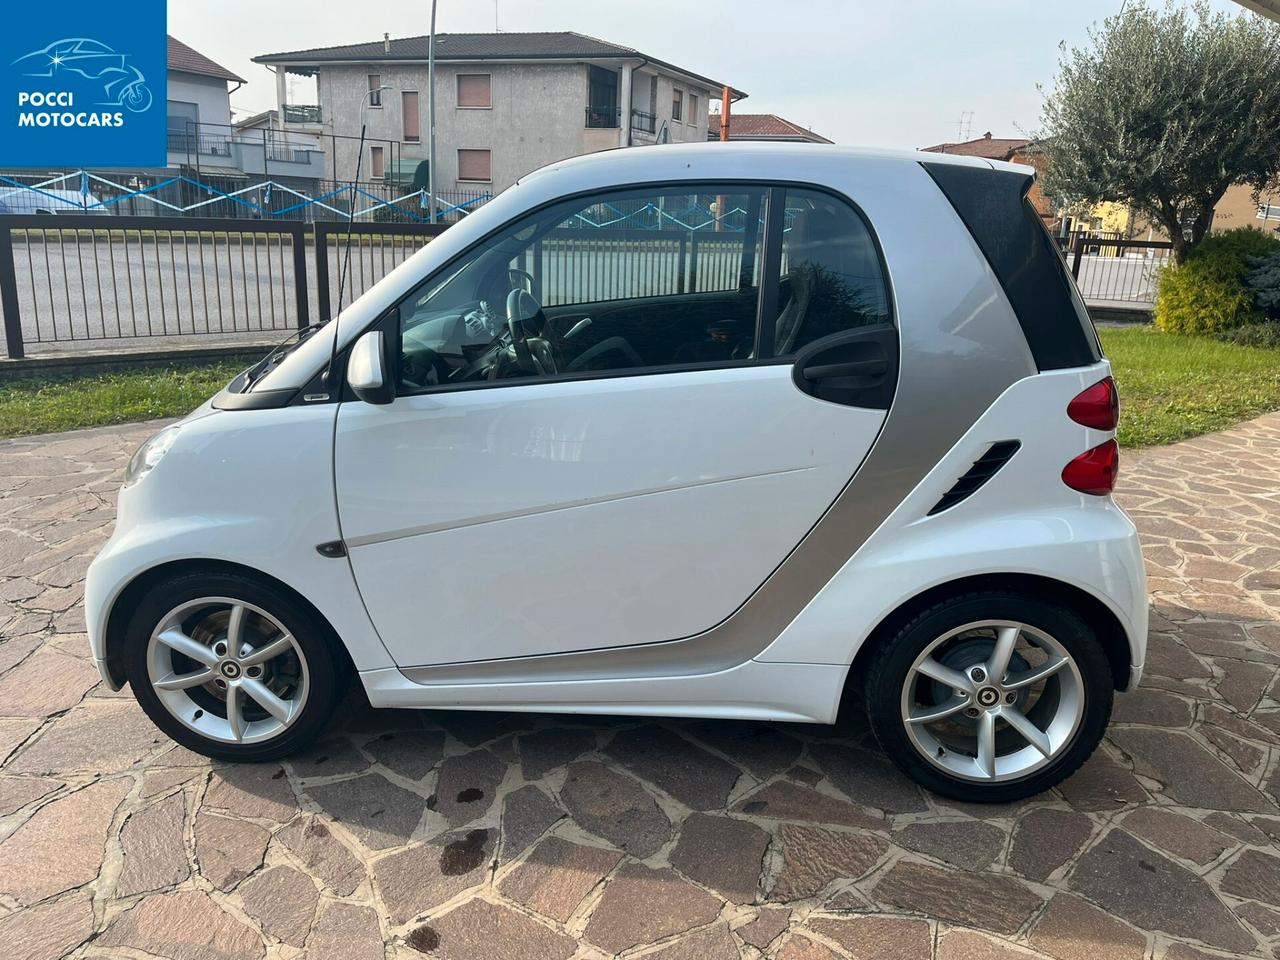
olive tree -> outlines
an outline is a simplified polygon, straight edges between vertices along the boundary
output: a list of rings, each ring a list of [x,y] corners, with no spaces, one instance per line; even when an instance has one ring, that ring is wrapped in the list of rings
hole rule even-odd
[[[1119,201],[1162,226],[1174,244],[1174,257],[1179,263],[1210,226],[1213,208],[1232,184],[1244,183],[1259,191],[1273,183],[1280,168],[1280,28],[1252,14],[1213,13],[1203,0],[1188,8],[1169,4],[1161,10],[1139,5],[1108,18],[1091,30],[1084,48],[1062,49],[1059,72],[1044,104],[1041,135],[1049,159],[1042,186],[1049,196],[1069,204]]]

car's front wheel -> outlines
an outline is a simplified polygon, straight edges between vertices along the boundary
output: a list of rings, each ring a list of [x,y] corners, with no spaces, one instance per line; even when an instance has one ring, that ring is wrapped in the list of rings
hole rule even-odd
[[[155,585],[138,604],[125,633],[124,669],[136,698],[153,722],[176,742],[211,758],[236,761],[259,761],[280,758],[306,745],[319,733],[332,712],[338,696],[340,671],[324,623],[296,597],[267,583],[235,573],[199,572],[179,575]]]
[[[884,641],[867,673],[866,699],[872,730],[889,757],[918,783],[940,794],[969,802],[1009,802],[1043,792],[1070,776],[1093,752],[1105,731],[1113,702],[1113,677],[1105,651],[1092,628],[1072,609],[1032,597],[1001,591],[979,591],[950,598],[917,615]]]

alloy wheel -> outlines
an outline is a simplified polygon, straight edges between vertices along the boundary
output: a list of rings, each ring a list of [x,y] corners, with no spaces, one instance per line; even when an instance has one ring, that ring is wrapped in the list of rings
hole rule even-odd
[[[1080,669],[1064,646],[1049,634],[1027,624],[1002,619],[969,623],[944,633],[928,644],[908,671],[901,693],[901,716],[910,742],[923,758],[952,777],[974,782],[998,782],[1023,778],[1048,765],[1071,745],[1084,716],[1084,686]]]
[[[311,687],[307,665],[301,646],[279,619],[261,607],[229,597],[206,597],[185,602],[162,617],[150,636],[146,657],[148,678],[158,699],[175,719],[202,736],[220,742],[237,744],[260,743],[277,737],[301,715]]]

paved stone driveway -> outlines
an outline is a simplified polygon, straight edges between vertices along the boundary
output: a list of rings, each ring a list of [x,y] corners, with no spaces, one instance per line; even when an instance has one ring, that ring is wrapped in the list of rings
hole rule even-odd
[[[859,728],[840,731],[757,724],[374,712],[356,702],[312,753],[283,765],[215,767],[161,737],[128,698],[102,690],[88,661],[79,601],[84,567],[112,524],[114,491],[127,455],[152,427],[95,431],[0,444],[0,942],[6,960],[61,957],[290,958],[368,960],[436,955],[459,960],[523,960],[641,955],[669,960],[883,958],[1197,959],[1206,956],[1280,957],[1280,685],[1280,413],[1224,433],[1128,459],[1123,498],[1143,529],[1155,597],[1148,676],[1141,692],[1119,699],[1116,723],[1100,753],[1056,794],[1005,808],[969,808],[922,794],[892,769]]]

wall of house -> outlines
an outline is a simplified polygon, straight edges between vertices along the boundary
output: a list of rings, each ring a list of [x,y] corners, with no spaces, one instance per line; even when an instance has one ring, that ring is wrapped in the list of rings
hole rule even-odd
[[[169,70],[167,100],[198,104],[199,122],[203,124],[214,124],[229,125],[231,121],[228,86],[225,80]]]
[[[1273,231],[1280,227],[1280,219],[1263,220],[1257,216],[1259,204],[1268,204],[1275,205],[1280,213],[1280,192],[1265,192],[1255,198],[1252,187],[1241,184],[1235,184],[1229,188],[1216,206],[1212,226],[1213,232],[1219,232],[1237,227],[1248,226],[1269,231]]]
[[[657,129],[661,140],[661,131],[666,128],[670,142],[700,142],[706,140],[708,116],[708,106],[712,93],[708,88],[691,85],[673,77],[659,74],[657,78]],[[672,121],[673,92],[677,89],[684,91],[684,115],[681,121]],[[696,116],[691,116],[689,109],[689,96],[692,92],[698,99]]]
[[[499,64],[467,65],[437,64],[437,147],[438,181],[441,190],[501,191],[532,170],[558,159],[617,145],[617,130],[586,130],[587,72],[585,64]],[[319,74],[319,95],[326,129],[351,136],[359,135],[359,107],[371,70],[379,70],[382,82],[395,89],[383,92],[383,107],[366,109],[367,139],[403,141],[404,132],[400,92],[410,90],[419,92],[421,143],[404,143],[396,148],[406,161],[428,158],[428,86],[426,65],[323,67]],[[489,73],[492,106],[487,109],[457,107],[457,74]],[[457,157],[458,149],[488,149],[491,153],[491,183],[458,182]],[[339,178],[349,178],[354,174],[356,141],[337,140],[336,149],[329,143]],[[361,176],[367,176],[370,162],[367,146]]]
[[[437,179],[440,191],[499,192],[530,171],[559,159],[619,146],[627,133],[614,128],[586,128],[588,69],[585,63],[493,64],[437,64]],[[330,178],[348,179],[354,175],[357,142],[340,136],[359,137],[360,103],[368,89],[368,75],[376,69],[383,83],[395,88],[383,93],[383,107],[366,109],[367,141],[383,141],[388,165],[393,157],[385,142],[394,140],[398,157],[408,161],[428,158],[428,85],[426,64],[325,66],[318,71],[317,86],[325,130],[340,135],[338,141],[324,140]],[[710,90],[659,75],[656,100],[657,130],[667,127],[671,142],[705,141]],[[457,76],[460,72],[490,74],[491,109],[457,107]],[[457,151],[462,148],[491,150],[491,183],[457,181]],[[400,93],[407,90],[419,91],[421,143],[402,143],[404,132]],[[633,79],[632,105],[648,112],[649,93],[648,75],[638,71]],[[670,121],[674,88],[685,90],[686,119],[682,122]],[[697,117],[688,116],[688,94],[698,96]],[[360,178],[368,178],[371,162],[366,144]],[[632,136],[632,143],[652,142],[654,137]]]

